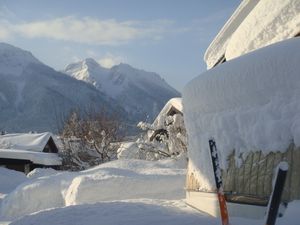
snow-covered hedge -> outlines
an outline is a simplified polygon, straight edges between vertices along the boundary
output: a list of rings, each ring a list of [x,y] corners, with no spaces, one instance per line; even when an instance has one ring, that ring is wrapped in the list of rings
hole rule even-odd
[[[226,169],[226,161],[230,153],[235,150],[236,155],[245,154],[251,151],[260,150],[266,153],[273,151],[285,151],[291,143],[300,146],[300,62],[300,38],[295,38],[266,47],[240,57],[216,67],[202,74],[190,82],[185,88],[183,92],[184,117],[189,139],[188,151],[190,162],[190,171],[194,172],[201,185],[201,189],[213,189],[214,183],[211,166],[208,141],[211,137],[215,138],[221,157],[221,166]]]
[[[26,182],[20,185],[3,199],[0,212],[0,219],[13,219],[35,212],[46,209],[88,203],[94,203],[102,201],[109,201],[144,198],[175,199],[180,199],[184,197],[185,167],[185,158],[181,160],[167,160],[154,162],[137,160],[119,160],[105,163],[91,169],[80,172],[69,172],[51,173],[51,171],[43,171],[45,176],[42,175],[33,177]]]

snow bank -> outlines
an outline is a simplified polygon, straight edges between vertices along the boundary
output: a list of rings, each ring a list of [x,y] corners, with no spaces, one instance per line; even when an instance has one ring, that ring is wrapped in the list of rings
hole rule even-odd
[[[189,145],[190,171],[195,171],[198,179],[202,185],[201,189],[213,189],[214,184],[209,153],[208,141],[211,137],[215,138],[222,162],[221,166],[225,169],[227,156],[235,149],[237,155],[251,151],[261,150],[265,153],[272,151],[285,151],[290,143],[294,142],[296,146],[300,146],[300,81],[299,76],[300,66],[299,62],[300,54],[300,38],[295,38],[266,47],[233,60],[207,71],[190,82],[185,88],[183,94],[184,116],[189,139]]]
[[[35,224],[50,225],[54,224],[75,225],[93,225],[101,223],[107,225],[146,225],[153,224],[176,225],[208,225],[220,225],[220,219],[208,216],[207,214],[203,214],[189,207],[182,201],[147,200],[143,199],[136,201],[106,202],[89,205],[68,206],[70,207],[53,209],[26,216],[17,221],[10,223],[12,225],[30,225]],[[276,224],[279,225],[298,225],[299,223],[298,217],[300,205],[299,201],[290,203],[284,217],[278,218]],[[230,224],[235,225],[243,224],[244,225],[259,225],[264,224],[265,221],[261,220],[254,220],[239,218],[230,218]]]
[[[179,199],[184,197],[185,170],[181,161],[167,160],[157,162],[153,162],[138,160],[119,160],[112,162],[103,164],[94,168],[80,172],[74,173],[69,173],[65,172],[53,175],[31,180],[21,185],[14,191],[8,195],[3,201],[0,215],[5,219],[15,218],[42,210],[69,205],[88,203],[94,203],[102,201],[110,201],[124,199],[147,198]]]
[[[300,0],[264,0],[259,2],[256,6],[249,14],[233,34],[227,46],[225,56],[227,60],[229,60],[259,48],[284,40],[293,37],[300,32]]]
[[[48,225],[52,224],[93,225],[98,224],[101,220],[101,224],[112,225],[147,225],[151,224],[180,225],[184,224],[189,225],[198,224],[197,221],[205,221],[209,224],[218,224],[216,223],[210,223],[213,220],[195,211],[196,210],[187,209],[183,202],[169,201],[159,201],[141,200],[143,201],[112,202],[100,203],[92,205],[84,205],[74,206],[42,212],[34,215],[27,216],[10,224],[15,225],[20,225],[39,224]],[[180,203],[181,208],[177,207]]]
[[[8,193],[10,192],[23,182],[25,182],[27,179],[24,173],[0,167],[0,193]]]
[[[38,179],[29,180],[26,182],[20,185],[13,191],[6,196],[3,200],[1,205],[0,218],[2,217],[6,219],[11,218],[18,217],[32,213],[37,211],[56,207],[60,207],[64,206],[64,193],[67,189],[71,181],[72,177],[68,173],[64,173],[56,176],[45,177]]]
[[[54,175],[59,173],[60,172],[56,170],[51,168],[37,168],[31,171],[27,174],[27,177],[31,179],[35,179],[41,177],[49,176]]]

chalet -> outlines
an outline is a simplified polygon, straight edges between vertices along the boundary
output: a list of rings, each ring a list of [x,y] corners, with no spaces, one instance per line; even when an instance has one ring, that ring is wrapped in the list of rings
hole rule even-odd
[[[168,137],[169,135],[166,129],[167,123],[167,117],[170,116],[178,115],[183,116],[182,101],[182,99],[180,98],[171,98],[166,104],[157,116],[153,123],[152,122],[152,127],[155,129],[148,132],[151,132],[148,134],[149,138],[150,141],[154,141],[153,140],[158,138],[159,135],[164,135]]]
[[[26,133],[6,134],[0,135],[0,166],[19,171],[27,173],[36,168],[42,167],[43,168],[51,167],[52,168],[58,168],[62,163],[60,158],[58,155],[58,147],[51,133],[45,132],[47,133]]]
[[[186,131],[184,125],[183,117],[183,113],[182,98],[171,98],[166,104],[160,112],[152,124],[153,130],[150,130],[148,134],[149,140],[152,141],[157,140],[155,141],[161,142],[163,137],[167,139],[172,140],[169,144],[173,143],[174,144],[185,148],[177,151],[178,152],[182,151],[186,152]],[[178,149],[174,146],[167,146],[171,149]],[[182,138],[178,138],[178,133],[181,134]]]
[[[276,1],[272,0],[244,0],[236,10],[209,46],[204,57],[208,70],[187,84],[183,92],[184,118],[189,138],[188,146],[189,162],[187,175],[186,192],[187,203],[195,208],[215,216],[219,216],[219,210],[215,184],[209,150],[208,141],[212,136],[215,140],[220,153],[223,182],[230,215],[254,218],[263,218],[272,188],[272,179],[276,168],[279,162],[286,161],[290,166],[283,194],[283,201],[287,203],[291,201],[300,199],[300,125],[299,121],[300,93],[299,65],[300,53],[300,0],[294,0]]]

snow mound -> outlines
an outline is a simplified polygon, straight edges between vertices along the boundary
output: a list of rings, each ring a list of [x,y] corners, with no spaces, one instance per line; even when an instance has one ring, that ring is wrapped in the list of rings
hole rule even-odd
[[[185,175],[186,171],[181,162],[173,160],[166,160],[158,162],[153,162],[138,160],[117,160],[117,161],[106,163],[88,170],[76,173],[64,172],[50,176],[41,177],[37,179],[30,180],[20,186],[10,194],[6,196],[2,203],[0,215],[5,219],[17,218],[35,212],[51,208],[87,203],[94,203],[102,201],[110,201],[127,199],[146,198],[177,199],[183,198],[185,194],[184,191]]]
[[[20,184],[26,181],[27,179],[24,173],[0,167],[0,193],[8,193],[12,191],[14,189]]]
[[[197,220],[205,221],[209,224],[218,224],[216,223],[209,223],[215,220],[215,219],[208,218],[194,210],[189,209],[189,211],[186,206],[183,206],[184,202],[168,201],[156,201],[144,200],[135,202],[131,201],[123,202],[108,202],[91,205],[86,205],[72,206],[60,209],[55,209],[24,217],[18,221],[11,223],[13,225],[19,225],[40,224],[47,225],[54,224],[91,225],[98,224],[101,220],[101,224],[112,225],[137,225],[160,224],[166,224],[179,225],[184,224],[188,225],[197,224]],[[176,207],[179,203],[182,208]]]
[[[57,174],[58,173],[60,172],[56,170],[51,168],[37,168],[31,171],[27,174],[27,177],[31,179],[34,179],[42,177],[46,177]]]
[[[66,173],[60,176],[43,177],[43,179],[36,179],[30,180],[20,185],[13,191],[6,196],[3,200],[1,206],[0,217],[7,218],[11,218],[18,217],[49,208],[60,207],[64,206],[64,199],[63,192],[67,189],[69,184],[72,177]]]
[[[228,155],[235,149],[236,156],[252,151],[260,150],[266,153],[273,151],[285,151],[291,142],[300,147],[300,81],[299,76],[300,66],[299,62],[300,54],[300,38],[294,38],[261,49],[240,57],[207,71],[193,80],[185,87],[183,95],[184,117],[189,139],[189,151],[191,171],[196,170],[200,181],[203,177],[203,189],[213,189],[214,183],[209,157],[208,141],[211,137],[215,138],[220,155],[222,168],[226,168],[226,162]]]
[[[57,224],[72,225],[93,225],[101,223],[107,225],[146,225],[153,224],[176,225],[193,225],[200,224],[220,225],[220,218],[214,218],[188,207],[182,200],[178,201],[154,200],[140,199],[142,200],[137,200],[113,202],[105,202],[94,204],[72,206],[47,210],[26,216],[9,224],[14,225],[30,225],[34,224],[47,225]],[[288,205],[288,207],[284,217],[278,218],[276,224],[279,225],[298,225],[298,217],[300,202],[298,201],[294,201]],[[239,218],[230,218],[230,224],[235,225],[241,224],[246,225],[259,225],[264,224],[264,220],[254,220]]]

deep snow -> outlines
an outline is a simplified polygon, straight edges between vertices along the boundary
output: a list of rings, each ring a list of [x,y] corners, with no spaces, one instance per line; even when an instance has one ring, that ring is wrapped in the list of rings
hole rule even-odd
[[[181,200],[168,200],[159,200],[142,199],[138,200],[105,202],[100,203],[72,206],[47,210],[26,216],[9,224],[14,225],[91,225],[99,224],[112,225],[146,225],[153,224],[176,225],[220,225],[221,223],[220,218],[214,218],[193,209],[185,204],[185,202]],[[284,217],[277,219],[276,225],[298,225],[298,217],[300,206],[300,201],[290,203]],[[265,220],[254,220],[239,218],[230,218],[230,224],[235,225],[260,225],[264,224]],[[8,224],[9,222],[5,223],[0,221],[0,224]]]
[[[4,203],[0,218],[0,224],[25,225],[92,225],[96,224],[115,225],[144,225],[152,224],[179,225],[183,224],[188,225],[220,225],[220,219],[211,217],[192,208],[185,204],[183,191],[184,183],[185,164],[181,161],[169,160],[164,160],[157,162],[150,162],[139,160],[118,160],[113,162],[107,163],[79,173],[71,173],[54,171],[51,169],[36,169],[26,178],[23,174],[21,179],[15,179],[18,172],[0,170],[1,175],[6,174],[11,175],[11,180],[15,180],[16,185],[21,182],[25,182],[14,191],[12,186],[7,189],[13,191],[8,196],[10,201]],[[289,204],[284,217],[278,219],[277,225],[295,225],[299,223],[297,219],[300,207],[300,202],[296,201]],[[78,192],[73,194],[75,197],[80,191],[82,195],[94,196],[94,199],[85,199],[87,202],[73,202],[75,205],[66,206],[65,202],[57,202],[57,195],[63,195],[68,190]],[[76,188],[70,188],[71,181],[83,177],[88,177],[90,180],[86,180],[84,184],[95,185],[95,189],[87,190]],[[251,220],[240,218],[230,218],[231,225],[259,225],[264,224],[264,220]],[[162,183],[163,176],[166,178],[176,176],[182,182],[173,182],[167,179],[170,184]],[[173,193],[168,200],[163,194],[170,192],[170,188],[179,190],[179,193]],[[149,175],[157,178],[151,180],[144,185],[139,185],[139,180],[141,181],[149,178]],[[104,201],[100,197],[110,192],[115,195]],[[106,187],[99,183],[92,182],[92,177],[109,185]],[[115,177],[120,177],[124,181],[122,184],[113,182]],[[6,212],[14,212],[14,216],[8,219]],[[47,202],[54,203],[51,207],[45,208]],[[32,214],[26,209],[31,208]],[[139,196],[131,194],[138,192]],[[131,190],[127,190],[126,184]],[[23,217],[16,218],[22,215],[26,215]],[[150,196],[149,189],[152,189]],[[126,193],[122,192],[126,188]],[[104,187],[108,190],[103,191]]]
[[[31,179],[20,185],[3,199],[0,215],[6,219],[13,219],[31,213],[51,208],[104,201],[110,201],[143,198],[176,199],[180,199],[184,198],[185,167],[182,163],[172,160],[167,160],[159,162],[151,162],[139,160],[117,160],[80,172],[60,172],[48,176],[44,176]]]
[[[203,190],[213,190],[215,185],[211,168],[211,163],[207,159],[209,158],[208,141],[212,136],[216,141],[220,156],[222,168],[227,168],[227,159],[234,149],[236,156],[247,156],[247,152],[261,150],[264,154],[274,151],[285,151],[291,143],[300,146],[300,81],[299,76],[300,66],[299,62],[300,54],[300,38],[295,38],[263,48],[227,62],[204,73],[192,80],[185,88],[183,94],[184,117],[189,139],[189,172],[194,170]]]
[[[6,194],[10,192],[15,189],[18,185],[27,180],[27,178],[24,173],[0,167],[0,194]]]

